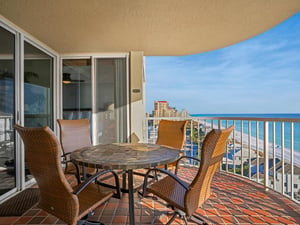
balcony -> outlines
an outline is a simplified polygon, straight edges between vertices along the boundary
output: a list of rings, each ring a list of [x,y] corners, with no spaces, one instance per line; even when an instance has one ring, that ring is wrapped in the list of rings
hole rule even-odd
[[[146,140],[142,138],[143,130],[142,122],[144,115],[144,77],[143,57],[155,55],[188,55],[218,49],[249,38],[270,28],[296,13],[300,10],[299,1],[275,1],[263,0],[245,3],[241,1],[213,2],[202,0],[186,3],[178,0],[164,1],[119,1],[117,8],[115,1],[94,1],[90,4],[77,0],[71,3],[57,0],[40,2],[33,0],[21,1],[1,0],[0,14],[1,50],[1,75],[6,86],[1,96],[8,107],[3,107],[8,114],[0,118],[0,190],[0,202],[32,185],[31,177],[24,163],[25,155],[19,140],[14,137],[13,123],[37,126],[37,117],[42,118],[43,124],[48,125],[58,134],[55,121],[65,114],[62,104],[65,95],[61,93],[63,77],[64,60],[74,60],[88,71],[90,76],[84,83],[79,72],[86,71],[80,69],[71,77],[74,84],[85,83],[85,90],[93,90],[93,98],[99,99],[95,94],[97,63],[101,64],[99,58],[125,58],[126,76],[131,79],[125,82],[128,89],[116,88],[121,90],[125,93],[111,92],[129,101],[124,104],[117,104],[125,112],[117,120],[113,132],[103,136],[106,141],[118,129],[122,130],[121,141],[131,134],[131,140]],[[214,184],[215,196],[200,211],[210,224],[267,223],[299,224],[299,160],[299,121],[284,119],[268,120],[253,118],[246,119],[228,118],[190,118],[190,125],[186,136],[185,154],[199,155],[202,137],[213,127],[224,127],[234,123],[236,129],[227,148],[220,174],[216,178]],[[127,214],[123,201],[127,201],[126,197],[121,201],[111,201],[97,211],[95,216],[108,224],[126,224]],[[61,222],[35,207],[22,216],[0,218],[0,224],[57,224]],[[97,111],[97,115],[92,115],[94,128],[94,138],[104,134],[99,126],[101,117],[111,119],[111,113],[99,111],[109,106],[104,103],[98,104],[89,96],[88,101],[75,102],[78,106],[83,105],[89,118],[91,112]],[[165,209],[148,199],[144,199],[136,206],[142,224],[148,224],[158,210]],[[37,95],[34,101],[26,105],[26,95],[31,101],[35,91],[30,90],[31,84],[43,89],[48,102],[41,106],[41,96]],[[219,205],[215,205],[224,194],[224,189],[232,188],[232,182],[238,186],[242,186],[245,190],[236,187],[234,195],[227,196],[227,200],[222,201],[222,205],[226,205],[226,209]],[[145,133],[149,142],[155,142],[155,127],[147,126]],[[40,74],[36,77],[30,74],[33,81],[27,80],[26,71],[35,67]],[[194,162],[186,162],[186,174],[192,174]],[[249,190],[257,191],[251,200],[243,195]],[[41,72],[41,67],[36,63],[43,60],[46,72]],[[78,116],[72,112],[77,107],[70,107],[67,115]],[[106,74],[109,65],[114,63],[103,62]],[[121,63],[111,71],[120,71]],[[79,92],[75,91],[77,99],[83,99]],[[107,91],[100,94],[106,98]],[[109,76],[114,81],[123,81]],[[108,87],[104,78],[103,86]],[[86,107],[87,102],[92,106]],[[113,122],[108,120],[109,126]]]

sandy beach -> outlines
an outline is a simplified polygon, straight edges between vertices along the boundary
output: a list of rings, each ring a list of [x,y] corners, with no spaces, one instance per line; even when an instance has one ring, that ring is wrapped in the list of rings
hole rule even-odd
[[[257,138],[252,136],[250,136],[250,145],[249,142],[249,135],[247,134],[242,133],[238,131],[233,132],[235,135],[234,140],[235,138],[235,143],[240,145],[241,144],[241,140],[243,140],[243,142],[241,148],[243,151],[243,155],[248,155],[248,149],[250,149],[255,152],[259,150],[259,153],[264,154],[265,151],[264,146],[264,140],[260,139],[257,140]],[[276,158],[282,159],[282,154],[283,152],[284,160],[285,162],[291,164],[291,159],[292,153],[293,155],[294,165],[300,167],[300,152],[293,151],[293,153],[291,151],[291,149],[287,148],[282,149],[282,147],[280,146],[275,146],[274,150],[273,148],[273,143],[268,143],[269,158],[273,158],[274,152]]]
[[[257,140],[257,138],[252,136],[249,137],[249,135],[236,130],[234,130],[234,132],[231,136],[234,142],[233,146],[235,149],[239,148],[242,150],[236,153],[235,152],[235,156],[243,156],[243,159],[248,158],[249,154],[249,148],[252,152],[251,153],[251,157],[255,157],[254,156],[258,150],[260,156],[263,157],[265,150],[264,144],[264,140],[260,139]],[[291,164],[292,153],[293,155],[293,165],[299,167],[300,167],[300,152],[295,151],[295,149],[291,154],[291,149],[287,148],[282,149],[282,146],[275,146],[274,150],[273,148],[273,143],[268,143],[268,154],[270,159],[273,158],[274,153],[275,153],[275,157],[280,159],[281,161],[282,159],[282,152],[284,157],[284,162]],[[209,123],[205,122],[206,127],[211,127],[211,123]],[[223,130],[226,127],[222,127]],[[234,133],[234,138],[233,136]]]

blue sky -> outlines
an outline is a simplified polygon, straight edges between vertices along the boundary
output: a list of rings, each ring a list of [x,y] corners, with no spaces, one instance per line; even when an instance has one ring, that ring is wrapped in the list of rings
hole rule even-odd
[[[171,107],[176,107],[177,110],[186,109],[190,114],[227,113],[300,113],[300,12],[284,22],[269,30],[257,36],[243,42],[214,51],[199,54],[184,56],[146,56],[146,112],[152,112],[155,100],[164,100],[168,101]]]

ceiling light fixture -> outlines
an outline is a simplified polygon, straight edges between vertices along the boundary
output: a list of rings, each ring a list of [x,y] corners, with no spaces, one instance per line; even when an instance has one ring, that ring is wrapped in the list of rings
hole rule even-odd
[[[63,73],[63,83],[66,84],[70,84],[71,82],[71,74],[69,73]]]

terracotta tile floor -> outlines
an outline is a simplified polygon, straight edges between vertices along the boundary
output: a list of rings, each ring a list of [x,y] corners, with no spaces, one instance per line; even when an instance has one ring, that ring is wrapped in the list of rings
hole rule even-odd
[[[211,197],[203,206],[197,210],[196,214],[201,216],[209,224],[241,224],[245,225],[250,224],[300,224],[300,205],[272,191],[267,192],[259,185],[247,180],[220,172],[215,175],[212,187],[213,193]],[[95,215],[89,218],[92,220],[99,220],[107,225],[119,225],[128,224],[128,199],[126,194],[123,194],[122,200],[112,199],[100,207],[95,210]],[[161,201],[155,201],[151,198],[145,198],[141,199],[137,194],[135,197],[135,219],[137,225],[142,225],[151,224],[151,222],[156,215],[155,224],[165,224],[168,218],[165,214],[159,217],[160,211],[167,210]],[[0,217],[0,225],[23,224],[66,224],[61,221],[36,207],[35,206],[20,217]],[[181,167],[181,175],[188,179],[191,178],[195,171],[195,168],[185,168]],[[171,224],[183,224],[183,222],[179,219]],[[192,225],[196,223],[188,223]]]

